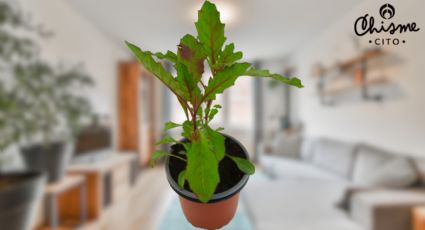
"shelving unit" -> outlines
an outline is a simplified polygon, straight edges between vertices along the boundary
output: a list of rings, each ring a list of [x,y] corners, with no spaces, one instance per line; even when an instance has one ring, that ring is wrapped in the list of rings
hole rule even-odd
[[[361,93],[361,98],[364,100],[379,101],[383,99],[382,95],[371,95],[370,86],[375,86],[388,84],[389,80],[384,76],[377,78],[372,78],[368,77],[369,69],[373,67],[368,66],[368,64],[371,60],[388,55],[380,49],[371,49],[364,51],[358,55],[345,61],[339,62],[331,66],[326,68],[319,65],[314,69],[314,74],[318,79],[318,93],[322,103],[332,105],[333,98],[349,92],[358,91]],[[339,85],[336,83],[342,83],[348,79],[340,77],[340,75],[350,77],[351,84],[346,83],[343,85]],[[334,74],[338,74],[337,78],[328,78]],[[334,85],[329,85],[331,81]]]
[[[91,229],[91,226],[108,226],[107,222],[103,223],[105,220],[104,215],[116,208],[115,204],[127,199],[132,190],[139,171],[139,164],[137,154],[112,154],[108,157],[96,162],[82,163],[69,166],[67,170],[67,174],[61,181],[47,185],[45,190],[44,207],[39,211],[42,211],[35,229],[40,230],[47,230]]]
[[[89,220],[94,220],[98,218],[102,215],[103,210],[127,194],[133,184],[134,176],[138,174],[138,168],[133,166],[138,162],[136,154],[113,154],[107,159],[91,164],[81,164],[69,166],[68,173],[72,175],[77,175],[84,176],[87,182],[87,212]]]
[[[83,176],[75,175],[66,175],[61,181],[48,185],[45,190],[45,208],[46,218],[45,222],[46,226],[41,229],[72,229],[84,224],[86,220],[86,181]]]

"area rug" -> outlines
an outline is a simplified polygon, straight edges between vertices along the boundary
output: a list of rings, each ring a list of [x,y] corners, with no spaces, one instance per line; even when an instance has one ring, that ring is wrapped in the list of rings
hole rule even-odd
[[[174,196],[170,202],[160,222],[159,230],[194,230],[198,229],[194,227],[188,223],[181,209],[179,201],[177,196]],[[226,226],[221,229],[226,230],[253,230],[252,224],[249,218],[248,213],[243,203],[243,199],[240,199],[237,211],[232,221]]]

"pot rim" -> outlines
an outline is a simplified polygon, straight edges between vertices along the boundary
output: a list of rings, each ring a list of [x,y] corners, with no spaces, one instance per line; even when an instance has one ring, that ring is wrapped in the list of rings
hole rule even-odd
[[[42,142],[41,141],[37,142],[33,142],[29,143],[20,144],[19,147],[21,150],[28,150],[32,148],[39,147],[43,148],[45,147],[60,146],[64,146],[69,144],[73,144],[73,142],[71,142],[63,140],[54,140],[52,141],[46,145]]]
[[[249,178],[249,174],[244,174],[244,175],[239,182],[229,189],[225,191],[219,193],[215,193],[207,203],[213,203],[221,201],[229,198],[238,193],[246,184]],[[166,156],[165,167],[166,171],[167,179],[170,185],[175,192],[186,199],[200,203],[204,202],[199,201],[195,193],[189,191],[184,189],[180,189],[179,185],[174,180],[171,175],[169,167],[169,162],[170,156]],[[239,145],[242,149],[247,159],[249,159],[246,148],[242,145],[240,141],[226,134],[221,134],[224,136],[231,139]]]

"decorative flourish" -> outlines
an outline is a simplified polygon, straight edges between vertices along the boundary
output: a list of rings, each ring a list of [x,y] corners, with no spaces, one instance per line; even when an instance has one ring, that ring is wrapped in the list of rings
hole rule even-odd
[[[394,18],[395,13],[395,9],[392,5],[387,3],[387,4],[382,5],[380,9],[380,14],[382,18],[387,19],[387,20],[392,18],[393,16]]]

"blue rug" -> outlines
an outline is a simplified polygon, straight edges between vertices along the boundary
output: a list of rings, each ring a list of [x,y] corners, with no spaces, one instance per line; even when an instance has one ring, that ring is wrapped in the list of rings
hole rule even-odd
[[[188,223],[181,209],[177,196],[173,197],[161,221],[159,230],[195,230],[198,229],[194,227],[189,223]],[[253,230],[253,228],[246,209],[243,204],[242,199],[240,199],[237,211],[232,221],[226,226],[221,229],[225,230]]]

